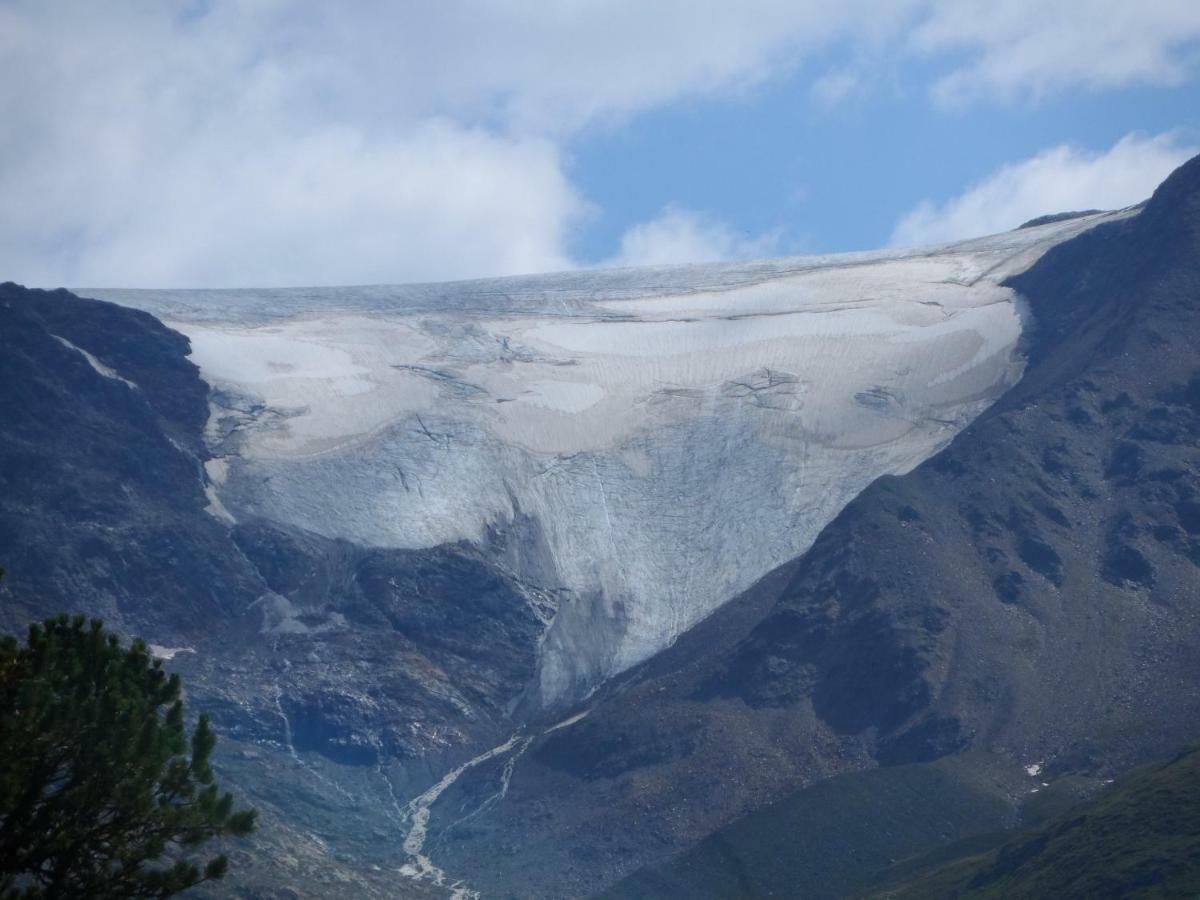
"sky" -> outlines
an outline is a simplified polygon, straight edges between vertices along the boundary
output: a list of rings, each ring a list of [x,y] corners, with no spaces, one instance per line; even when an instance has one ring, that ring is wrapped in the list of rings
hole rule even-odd
[[[0,278],[43,287],[240,287],[436,281],[601,266],[648,265],[846,251],[943,242],[1002,231],[1038,215],[1072,209],[1123,207],[1141,201],[1176,166],[1200,150],[1200,4],[1194,0],[770,0],[365,0],[336,4],[311,0],[0,0]]]

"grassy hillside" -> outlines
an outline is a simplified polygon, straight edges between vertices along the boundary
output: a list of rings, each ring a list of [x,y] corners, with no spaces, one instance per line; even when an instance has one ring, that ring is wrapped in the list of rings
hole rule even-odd
[[[894,900],[949,898],[1134,898],[1200,897],[1200,749],[1192,749],[1167,762],[1140,770],[1094,800],[1073,808],[987,852],[969,855],[902,877],[874,897]]]
[[[836,777],[795,793],[716,832],[689,851],[634,873],[600,895],[607,900],[648,900],[667,897],[716,898],[804,897],[808,900],[862,896],[877,900],[971,900],[1200,897],[1200,749],[1191,749],[1166,762],[1139,769],[1097,795],[1099,781],[1066,776],[1033,794],[1023,769],[1001,758],[975,753]],[[1032,824],[1017,832],[1011,830],[1017,820]]]

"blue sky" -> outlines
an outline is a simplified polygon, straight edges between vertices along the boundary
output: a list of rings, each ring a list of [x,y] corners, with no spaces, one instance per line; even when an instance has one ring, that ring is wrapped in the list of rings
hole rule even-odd
[[[1144,198],[1172,168],[1200,149],[1200,2],[1172,0],[816,0],[456,0],[330,4],[307,0],[0,0],[0,276],[36,285],[177,287],[378,283],[465,278],[587,266],[652,264],[859,249],[957,239],[1010,228],[1028,217],[1068,208],[1122,206]]]
[[[939,109],[920,90],[920,74],[912,71],[907,91],[888,85],[830,108],[812,98],[812,73],[806,70],[731,98],[680,103],[642,115],[619,128],[583,136],[572,148],[570,172],[585,194],[597,203],[597,212],[578,236],[576,247],[582,258],[602,261],[614,252],[625,229],[672,206],[708,212],[745,237],[779,230],[778,250],[783,253],[813,253],[868,249],[886,245],[899,218],[923,200],[946,201],[1007,163],[1026,159],[1049,147],[1066,144],[1099,153],[1108,150],[1127,134],[1178,133],[1180,146],[1200,146],[1200,88],[1193,82],[1173,87],[1134,87],[1094,93],[1075,92],[1034,103],[992,103],[961,110]]]

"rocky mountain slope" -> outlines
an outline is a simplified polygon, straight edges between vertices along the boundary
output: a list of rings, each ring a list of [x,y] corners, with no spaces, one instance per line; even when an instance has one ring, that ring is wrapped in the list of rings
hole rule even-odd
[[[958,857],[923,865],[908,864],[908,870],[880,888],[876,896],[899,900],[932,897],[990,898],[1099,897],[1143,898],[1190,897],[1200,894],[1200,751],[1192,748],[1167,761],[1144,767],[1091,802],[1073,806],[1045,823],[1004,841],[999,847],[981,852],[960,849]]]
[[[222,730],[221,775],[264,812],[263,835],[234,860],[247,896],[398,896],[448,892],[458,877],[490,896],[652,895],[698,847],[714,882],[781,891],[798,878],[860,890],[855,853],[880,871],[896,858],[1030,820],[1040,797],[1077,791],[1194,738],[1199,729],[1200,403],[1200,160],[1168,180],[1143,210],[1051,220],[1019,232],[933,251],[437,286],[277,292],[104,292],[160,316],[66,294],[0,285],[0,395],[8,416],[0,441],[0,623],[9,631],[58,608],[89,612],[155,645]],[[827,835],[794,848],[794,864],[775,871],[746,851],[770,808],[793,830]]]
[[[405,860],[401,845],[409,827],[400,798],[423,790],[473,745],[492,743],[509,730],[508,711],[534,674],[546,600],[465,545],[404,552],[363,548],[254,521],[231,527],[206,511],[211,499],[204,471],[208,389],[186,357],[188,341],[147,314],[66,293],[33,291],[0,284],[0,402],[6,413],[0,448],[0,556],[9,574],[0,586],[0,625],[19,634],[30,621],[62,609],[98,616],[126,635],[140,635],[185,678],[191,707],[210,710],[222,733],[220,769],[265,813],[260,847],[287,847],[286,852],[251,852],[242,876],[263,864],[269,885],[326,884],[323,894],[396,896],[396,877],[372,878],[370,863]]]
[[[1200,606],[1197,595],[1200,529],[1200,160],[1194,160],[1170,177],[1138,216],[1094,229],[1051,251],[1012,283],[1029,302],[1036,327],[1028,336],[1029,366],[1021,383],[941,453],[906,476],[881,478],[848,505],[804,556],[778,569],[587,708],[586,718],[535,741],[515,771],[506,801],[490,821],[445,832],[441,858],[449,869],[491,878],[517,895],[585,893],[640,864],[663,858],[781,795],[845,772],[920,762],[975,749],[1039,768],[1049,783],[1068,773],[1102,774],[1172,750],[1200,731]]]
[[[637,872],[604,893],[607,898],[801,896],[806,898],[869,897],[878,900],[933,898],[1013,898],[1192,897],[1200,887],[1200,751],[1190,749],[1116,779],[1074,777],[1045,782],[1001,758],[959,753],[928,763],[873,769],[824,781],[724,827],[681,856]]]

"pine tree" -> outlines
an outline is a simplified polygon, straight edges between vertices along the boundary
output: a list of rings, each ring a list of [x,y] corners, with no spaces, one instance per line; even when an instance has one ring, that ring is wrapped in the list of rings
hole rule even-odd
[[[126,648],[97,621],[63,615],[31,627],[24,647],[11,637],[0,639],[0,898],[103,897],[165,897],[225,874],[228,861],[222,854],[201,863],[190,858],[200,844],[216,836],[249,834],[254,828],[255,810],[234,811],[232,794],[219,792],[209,761],[217,737],[203,714],[188,740],[177,674],[168,676],[139,639]]]

